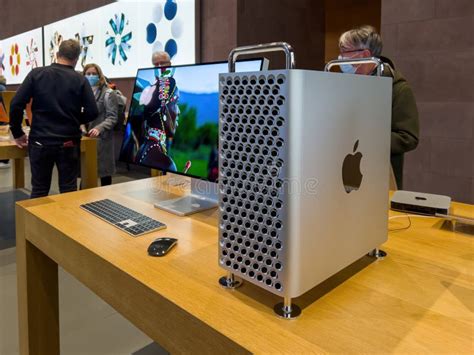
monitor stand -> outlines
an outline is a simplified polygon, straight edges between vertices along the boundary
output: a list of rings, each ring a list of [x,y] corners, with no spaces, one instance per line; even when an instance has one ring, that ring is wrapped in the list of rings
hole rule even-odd
[[[154,204],[155,207],[180,216],[186,216],[195,213],[218,207],[218,184],[210,182],[191,178],[191,193],[186,196],[168,200],[161,201]]]
[[[176,187],[180,187],[189,186],[190,182],[191,182],[191,178],[185,176],[169,173],[168,172],[169,177],[167,178],[165,183],[170,186]]]

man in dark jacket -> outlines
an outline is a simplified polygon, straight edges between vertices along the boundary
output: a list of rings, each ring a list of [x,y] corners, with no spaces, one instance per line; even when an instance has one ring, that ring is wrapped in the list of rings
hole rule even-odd
[[[33,69],[27,76],[18,90],[11,103],[10,110],[10,124],[12,133],[18,147],[23,148],[28,147],[30,161],[32,189],[31,198],[47,196],[50,188],[53,167],[56,163],[58,171],[59,187],[61,193],[77,190],[77,179],[79,171],[79,162],[81,133],[80,125],[91,121],[98,115],[98,111],[92,90],[86,79],[74,71],[80,52],[79,43],[73,40],[66,40],[61,43],[57,55],[58,61],[50,66]],[[22,129],[23,111],[32,98],[32,123],[29,138],[25,135]]]
[[[411,89],[406,80],[395,68],[394,63],[387,58],[381,56],[382,48],[382,39],[373,26],[363,26],[348,31],[342,34],[339,40],[340,59],[350,59],[372,57],[378,57],[385,63],[383,75],[393,77],[392,100],[391,150],[391,162],[398,188],[403,188],[403,169],[404,153],[414,149],[418,146],[419,127],[418,113],[415,98]],[[346,73],[369,75],[375,75],[376,69],[374,64],[362,64],[358,65],[342,65],[341,70]]]

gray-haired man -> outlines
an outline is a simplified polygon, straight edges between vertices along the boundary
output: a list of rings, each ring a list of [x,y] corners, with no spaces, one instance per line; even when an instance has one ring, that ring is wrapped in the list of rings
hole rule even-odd
[[[170,57],[168,53],[164,51],[157,51],[152,54],[152,63],[154,67],[162,67],[171,66],[171,61]]]
[[[418,113],[415,98],[413,93],[405,78],[399,72],[395,70],[395,66],[391,60],[381,55],[383,46],[381,37],[373,26],[362,26],[343,33],[340,37],[339,41],[340,59],[348,59],[372,57],[378,57],[385,63],[384,76],[388,76],[393,77],[392,105],[391,148],[391,162],[396,180],[398,189],[403,188],[403,169],[404,153],[414,149],[418,146],[419,126]],[[375,75],[375,64],[361,64],[359,65],[345,65],[341,66],[341,70],[346,73],[369,75]]]

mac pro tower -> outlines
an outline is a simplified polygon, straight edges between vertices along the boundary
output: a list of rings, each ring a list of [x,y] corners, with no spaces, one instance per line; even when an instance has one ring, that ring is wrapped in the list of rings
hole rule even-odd
[[[219,265],[231,275],[244,279],[286,299],[296,298],[387,241],[387,229],[392,83],[390,78],[290,69],[259,72],[221,74],[219,80],[220,94],[219,155]]]

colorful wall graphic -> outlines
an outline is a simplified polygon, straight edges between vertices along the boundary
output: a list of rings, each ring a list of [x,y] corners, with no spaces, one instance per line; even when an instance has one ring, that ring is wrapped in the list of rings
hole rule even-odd
[[[55,56],[60,43],[63,39],[76,38],[81,44],[81,57],[75,69],[82,70],[85,64],[94,62],[100,65],[105,75],[111,78],[126,77],[135,77],[138,68],[151,67],[151,57],[153,52],[157,50],[165,50],[170,54],[173,64],[190,64],[195,63],[196,45],[195,40],[195,0],[159,0],[157,1],[119,1],[51,24],[44,27],[44,31],[46,51],[45,60],[47,65],[56,61]]]
[[[39,67],[39,63],[42,62],[42,55],[43,55],[42,51],[40,52],[38,44],[34,38],[31,38],[26,48],[26,64],[27,66],[30,70]]]
[[[128,32],[130,26],[129,22],[124,13],[116,14],[109,21],[110,28],[106,33],[106,39],[105,46],[107,50],[109,60],[110,60],[113,65],[117,64],[124,64],[128,59],[127,53],[131,50],[131,46],[130,42],[132,38],[132,31]]]
[[[99,27],[98,23],[99,19],[91,17],[94,12],[103,8],[91,11],[62,20],[44,27],[44,42],[46,47],[45,52],[45,66],[57,61],[57,54],[59,47],[63,40],[70,39],[75,39],[81,44],[81,54],[75,69],[81,71],[87,63],[97,62],[100,66],[101,57],[100,52],[94,48],[94,44],[97,43],[97,36],[96,32]]]
[[[18,43],[14,42],[16,43],[12,43],[10,47],[9,62],[10,67],[12,76],[18,76],[20,72],[21,56],[19,52],[19,47]]]
[[[42,31],[43,29],[39,28],[0,41],[0,74],[4,75],[7,81],[7,84],[20,84],[32,69],[43,65]]]
[[[4,55],[3,48],[1,46],[1,41],[0,43],[0,75],[3,75],[3,73],[5,69],[4,63],[5,57],[5,53]]]
[[[0,73],[6,77],[8,84],[20,84],[33,68],[56,62],[56,54],[62,41],[71,38],[78,40],[81,45],[81,55],[75,70],[81,70],[88,63],[96,63],[101,66],[106,76],[111,78],[134,77],[138,69],[150,67],[152,52],[163,49],[169,53],[173,64],[178,65],[195,63],[196,44],[195,39],[195,0],[158,0],[148,1],[122,0],[48,25],[44,26],[44,43],[41,28],[30,31],[0,41]]]

